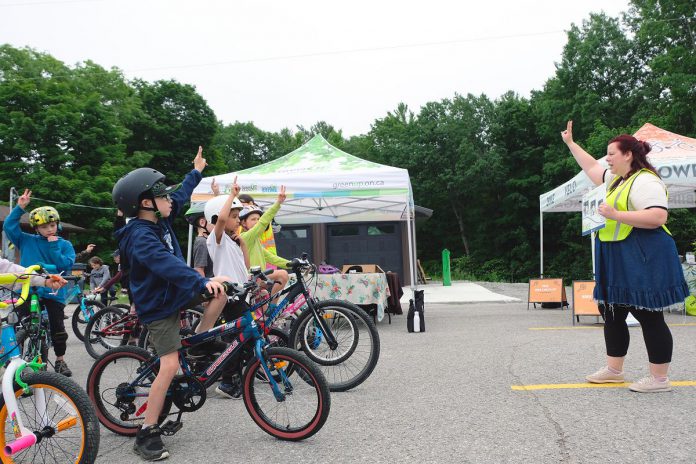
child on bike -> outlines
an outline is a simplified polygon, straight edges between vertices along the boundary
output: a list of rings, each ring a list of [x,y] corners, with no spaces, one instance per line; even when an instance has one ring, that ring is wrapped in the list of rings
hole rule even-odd
[[[246,207],[240,212],[239,216],[243,230],[241,237],[248,249],[250,266],[258,266],[262,269],[266,269],[267,261],[279,268],[272,273],[268,275],[269,280],[278,282],[273,287],[272,291],[274,294],[280,291],[287,283],[289,278],[287,271],[283,270],[287,267],[289,261],[273,254],[263,247],[260,240],[262,235],[268,228],[286,198],[285,187],[281,185],[279,194],[275,203],[264,213],[258,206],[252,205]],[[277,304],[277,299],[272,305]]]
[[[247,248],[243,240],[238,236],[238,232],[240,224],[238,216],[243,207],[236,197],[240,190],[235,177],[230,194],[226,196],[217,196],[207,202],[204,209],[205,221],[214,227],[207,239],[207,250],[212,259],[214,275],[227,275],[235,282],[247,282],[249,275],[249,261]],[[241,399],[241,378],[237,368],[231,366],[223,372],[220,385],[216,388],[216,392],[228,398]],[[241,316],[240,306],[230,302],[224,309],[225,320],[230,321]]]
[[[270,225],[260,236],[260,242],[263,247],[272,254],[277,256],[277,251],[274,234],[280,232],[281,226],[275,222],[274,218]],[[258,206],[252,196],[248,194],[241,194],[237,197],[244,207]],[[277,267],[272,264],[267,262],[267,269],[276,269]]]
[[[207,239],[213,227],[206,219],[203,209],[198,206],[192,206],[185,214],[186,221],[193,226],[196,236],[193,243],[191,254],[191,266],[204,277],[211,277],[214,275],[213,270],[213,263],[210,255],[207,249]],[[211,190],[215,196],[219,195],[219,188],[214,178],[211,184]]]
[[[29,223],[37,233],[31,234],[21,231],[20,226],[20,219],[31,200],[31,191],[26,189],[23,195],[18,198],[17,205],[6,219],[3,228],[7,236],[16,246],[20,250],[21,256],[20,264],[25,267],[36,264],[55,266],[58,273],[70,274],[75,260],[75,252],[71,243],[58,235],[61,229],[59,212],[54,208],[45,206],[33,209],[29,214]],[[65,329],[64,316],[66,289],[62,288],[56,292],[40,287],[36,289],[41,304],[46,310],[48,314],[51,337],[56,358],[54,366],[55,371],[69,377],[73,374],[64,359],[66,351],[68,335]]]
[[[90,289],[95,294],[99,294],[102,304],[107,305],[108,297],[108,292],[98,292],[97,290],[105,286],[105,285],[111,278],[110,272],[108,266],[104,265],[103,260],[97,256],[96,256],[89,259],[89,264],[93,270],[90,273]]]
[[[143,425],[137,432],[134,451],[146,460],[159,460],[170,456],[161,439],[161,430],[158,425],[159,417],[169,387],[179,367],[178,352],[180,346],[180,310],[191,306],[200,301],[200,294],[205,291],[213,295],[197,328],[198,333],[212,328],[227,300],[222,282],[229,280],[226,276],[210,279],[203,277],[186,264],[172,227],[172,221],[189,199],[193,190],[200,181],[206,163],[200,146],[194,161],[194,169],[187,174],[181,185],[166,186],[164,175],[151,168],[136,169],[120,179],[114,187],[112,194],[115,202],[126,217],[134,218],[115,233],[121,252],[122,265],[129,272],[130,288],[138,316],[150,331],[152,344],[160,357],[159,370],[149,392]]]

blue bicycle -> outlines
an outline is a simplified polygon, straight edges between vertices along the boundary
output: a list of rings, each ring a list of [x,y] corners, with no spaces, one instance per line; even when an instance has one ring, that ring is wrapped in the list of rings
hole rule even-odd
[[[78,304],[72,316],[72,328],[76,336],[79,340],[84,342],[84,334],[87,324],[97,311],[105,308],[105,305],[96,299],[98,295],[85,295],[82,289],[85,279],[81,276],[66,276],[65,279],[73,283],[67,294],[66,301],[70,302],[77,298]],[[110,305],[119,308],[125,311],[129,310],[129,305],[121,304]],[[115,298],[110,297],[107,303],[110,304]]]
[[[302,440],[316,434],[327,420],[330,408],[330,392],[324,375],[304,354],[288,348],[271,346],[262,329],[256,321],[246,300],[249,293],[257,287],[256,279],[266,279],[258,268],[252,271],[254,277],[244,285],[227,284],[228,299],[240,305],[242,317],[202,333],[182,339],[179,351],[179,361],[182,374],[176,376],[169,388],[159,421],[164,422],[170,414],[177,417],[160,425],[164,435],[172,435],[182,428],[181,414],[201,409],[206,400],[206,391],[220,376],[228,363],[237,363],[242,373],[241,381],[242,395],[247,412],[260,428],[276,438],[292,441]],[[109,430],[124,436],[134,436],[144,419],[149,391],[158,371],[159,358],[146,350],[130,346],[123,346],[108,351],[99,358],[92,367],[87,377],[87,392],[96,409],[99,420]],[[227,340],[233,337],[225,350],[220,355],[210,355],[207,359],[192,362],[186,354],[188,348],[212,341],[218,337]],[[173,405],[179,410],[170,413]]]

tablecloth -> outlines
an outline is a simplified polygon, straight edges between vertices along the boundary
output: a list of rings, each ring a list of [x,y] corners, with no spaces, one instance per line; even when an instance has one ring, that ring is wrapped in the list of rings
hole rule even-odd
[[[358,305],[369,305],[373,304],[377,306],[377,321],[383,320],[385,310],[390,294],[385,274],[381,273],[365,273],[343,274],[318,274],[315,288],[310,287],[310,291],[313,291],[313,295],[321,300],[330,299],[336,299],[345,300]]]

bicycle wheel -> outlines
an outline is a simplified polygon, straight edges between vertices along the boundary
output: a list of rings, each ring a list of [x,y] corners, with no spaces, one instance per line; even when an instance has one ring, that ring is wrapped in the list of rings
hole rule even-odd
[[[266,349],[266,362],[285,397],[279,402],[274,395],[269,379],[259,360],[255,359],[244,372],[242,382],[242,390],[245,407],[256,424],[269,434],[282,440],[295,441],[306,439],[319,431],[328,417],[330,409],[330,393],[324,376],[304,354],[288,348],[275,347]]]
[[[136,317],[129,317],[125,314],[123,309],[115,307],[107,307],[95,313],[86,326],[85,331],[84,345],[88,353],[95,359],[110,349],[120,346],[128,342],[134,326],[138,324]]]
[[[81,305],[78,305],[73,314],[72,319],[72,329],[78,339],[84,342],[84,330],[91,317],[98,311],[106,307],[101,302],[90,300],[85,300],[84,303],[87,313],[86,315],[82,312]]]
[[[289,336],[286,332],[281,329],[275,327],[270,329],[268,336],[268,339],[271,346],[276,347],[289,347]]]
[[[34,432],[43,432],[44,437],[34,445],[11,456],[2,455],[2,463],[40,462],[45,463],[93,463],[97,455],[100,441],[99,426],[94,410],[86,394],[74,381],[58,373],[40,371],[23,374],[23,379],[32,389],[28,392],[15,384],[15,396],[17,397],[18,411],[25,427]],[[8,410],[4,400],[0,397],[0,426],[3,430],[0,434],[0,450],[15,440],[11,418],[8,417]],[[45,400],[45,408],[38,405],[38,398],[43,393]]]
[[[195,330],[203,315],[201,310],[195,308],[193,309],[187,309],[182,313],[181,318],[180,336],[184,338],[195,334]],[[150,343],[148,327],[143,326],[138,337],[138,346],[146,350],[155,355],[156,353],[154,346]]]
[[[153,367],[153,372],[137,384],[133,384],[140,374],[139,370],[153,361],[154,357],[147,351],[137,347],[129,346],[122,346],[109,351],[96,360],[87,377],[87,393],[95,408],[98,419],[106,428],[117,434],[125,436],[135,436],[138,428],[143,422],[147,405],[147,395],[152,382],[156,378],[157,368]],[[167,395],[160,417],[160,423],[164,420],[171,409],[172,403],[171,396]]]
[[[292,325],[289,337],[291,346],[306,353],[309,358],[316,363],[327,379],[331,391],[345,391],[355,387],[365,381],[376,367],[380,352],[380,341],[378,332],[372,319],[359,307],[349,302],[337,300],[324,300],[315,304],[318,312],[338,343],[334,350],[329,346],[311,310],[306,309]]]

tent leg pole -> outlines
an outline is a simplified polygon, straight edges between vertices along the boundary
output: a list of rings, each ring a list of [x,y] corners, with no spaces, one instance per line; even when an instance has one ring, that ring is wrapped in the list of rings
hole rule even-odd
[[[543,251],[543,213],[544,212],[540,211],[540,278],[544,278],[544,272]]]
[[[407,224],[407,232],[409,255],[409,264],[410,286],[413,291],[415,283],[416,285],[418,281],[414,281],[414,274],[413,270],[415,265],[414,261],[413,240],[411,226],[412,228],[412,222],[410,206],[409,207],[409,212]]]
[[[187,263],[190,267],[191,265],[192,253],[193,231],[193,225],[189,224],[188,232],[188,236],[187,257]]]
[[[416,285],[415,284],[415,289],[418,290],[418,286],[417,255],[417,250],[416,243],[417,245],[415,222],[415,208],[412,213],[412,218],[411,222],[412,226],[412,235],[413,241],[412,250],[413,258],[411,267],[412,275],[414,276]]]

